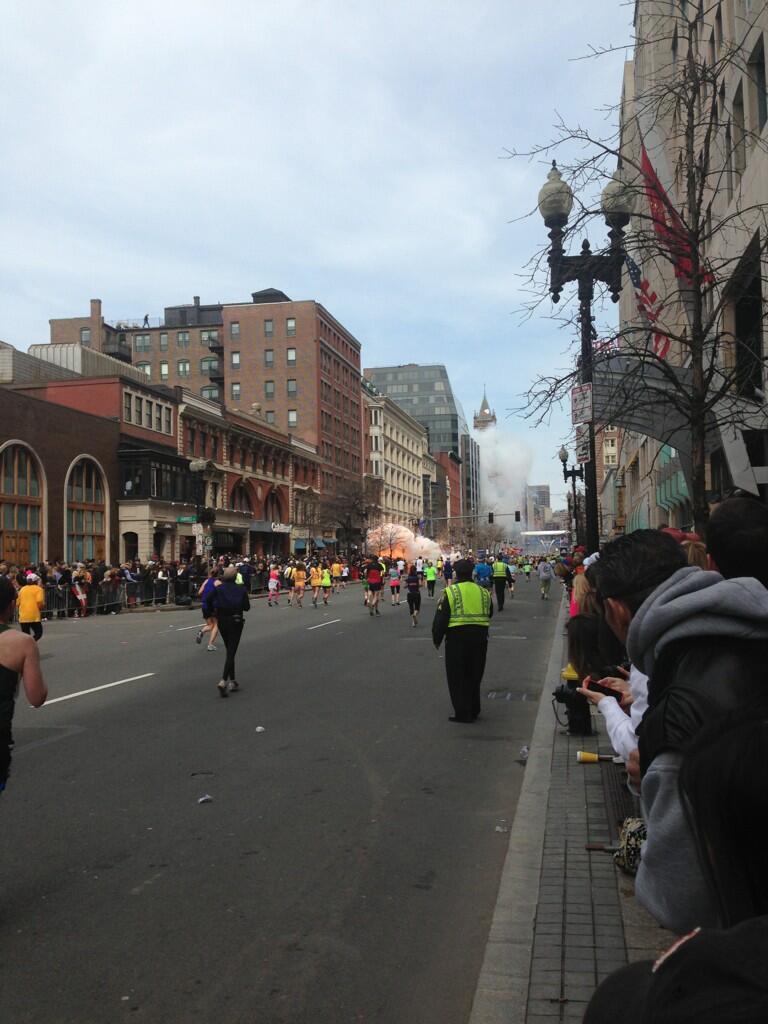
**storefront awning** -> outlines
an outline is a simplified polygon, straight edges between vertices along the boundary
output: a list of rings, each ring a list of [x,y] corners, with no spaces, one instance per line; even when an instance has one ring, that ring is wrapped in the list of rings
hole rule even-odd
[[[303,539],[298,539],[294,541],[294,550],[306,550],[306,541]]]
[[[315,548],[320,549],[324,549],[326,545],[323,538],[314,538],[314,544]]]

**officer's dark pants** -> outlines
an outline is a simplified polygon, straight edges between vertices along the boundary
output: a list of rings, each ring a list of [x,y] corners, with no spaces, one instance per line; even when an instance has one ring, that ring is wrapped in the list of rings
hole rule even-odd
[[[480,687],[485,668],[488,638],[488,628],[479,626],[462,626],[447,629],[445,644],[445,656],[448,687],[456,719],[472,721],[480,714]]]
[[[496,595],[498,611],[501,611],[504,607],[506,584],[506,578],[494,578],[494,587]]]

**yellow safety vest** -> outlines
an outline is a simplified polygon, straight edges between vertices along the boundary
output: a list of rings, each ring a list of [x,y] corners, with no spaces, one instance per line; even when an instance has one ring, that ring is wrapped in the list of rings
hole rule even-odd
[[[500,561],[493,562],[492,568],[493,576],[496,577],[506,578],[506,574],[507,568],[506,564]]]
[[[445,594],[449,604],[451,612],[448,628],[471,625],[475,626],[488,627],[490,623],[491,603],[491,597],[488,590],[470,581],[450,585],[446,590]]]

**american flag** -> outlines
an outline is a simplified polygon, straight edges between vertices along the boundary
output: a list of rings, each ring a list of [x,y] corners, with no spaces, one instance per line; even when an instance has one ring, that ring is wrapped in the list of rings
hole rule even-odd
[[[637,301],[638,312],[648,327],[652,338],[652,345],[654,353],[659,359],[666,359],[670,348],[670,339],[663,333],[656,329],[656,324],[660,317],[663,309],[663,300],[659,299],[656,293],[651,290],[649,282],[642,274],[640,268],[628,253],[624,254],[629,276],[632,283]]]

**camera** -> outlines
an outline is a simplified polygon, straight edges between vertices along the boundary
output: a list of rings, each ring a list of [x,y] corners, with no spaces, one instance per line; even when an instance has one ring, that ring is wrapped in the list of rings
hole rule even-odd
[[[564,704],[568,733],[572,735],[591,736],[593,732],[590,704],[584,696],[576,692],[577,688],[580,684],[578,680],[572,680],[561,683],[553,692],[553,703]]]

